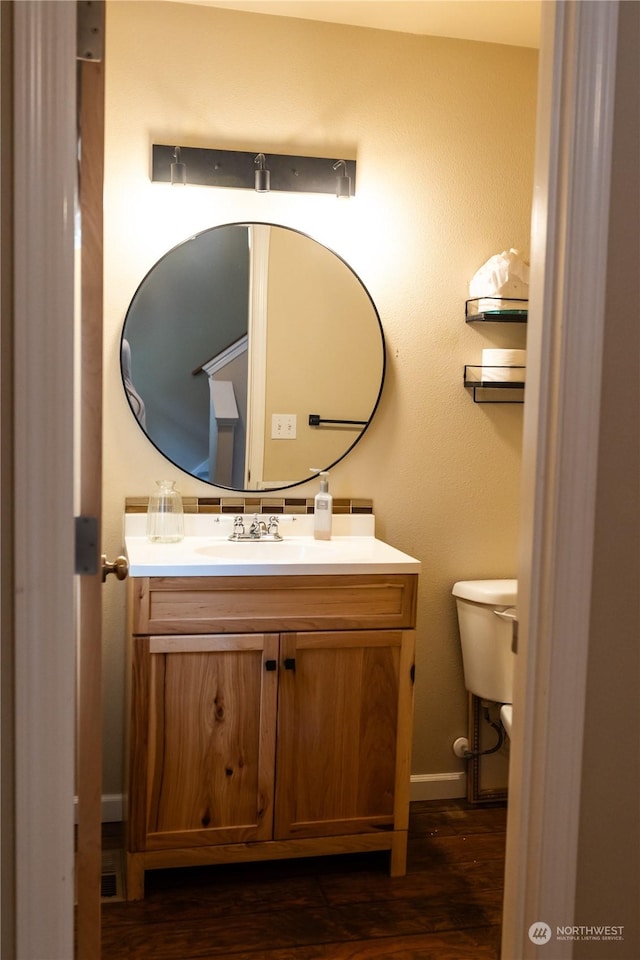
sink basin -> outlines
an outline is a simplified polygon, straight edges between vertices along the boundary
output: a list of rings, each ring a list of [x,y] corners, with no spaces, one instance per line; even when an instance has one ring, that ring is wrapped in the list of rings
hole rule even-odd
[[[326,541],[313,539],[313,515],[280,515],[280,530],[283,540],[234,541],[228,539],[233,529],[234,518],[232,514],[218,517],[186,513],[185,518],[185,538],[177,543],[152,543],[146,537],[146,517],[142,514],[125,514],[125,549],[129,562],[130,576],[147,577],[225,576],[365,574],[416,574],[420,572],[421,562],[375,537],[374,517],[370,515],[333,515],[333,539]]]
[[[241,542],[220,538],[188,536],[178,543],[159,544],[149,542],[146,537],[126,536],[125,541],[131,576],[236,576],[329,574],[404,573],[419,573],[420,562],[372,536],[347,536],[335,537],[328,541],[318,541],[309,536],[287,538],[279,542],[267,541]]]
[[[373,538],[355,538],[343,537],[321,542],[307,536],[274,542],[270,541],[239,541],[220,540],[195,548],[196,553],[213,558],[219,558],[229,562],[268,562],[272,563],[339,562],[359,560],[365,562],[372,559],[377,541]]]

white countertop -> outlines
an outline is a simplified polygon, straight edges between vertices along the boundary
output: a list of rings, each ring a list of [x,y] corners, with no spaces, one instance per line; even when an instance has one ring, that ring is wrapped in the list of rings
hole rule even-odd
[[[375,519],[371,516],[334,516],[332,539],[328,541],[314,540],[313,535],[313,517],[286,515],[279,517],[282,541],[228,541],[234,521],[232,516],[185,515],[185,538],[177,543],[153,543],[145,535],[146,518],[145,514],[130,514],[125,516],[125,548],[128,559],[130,576],[232,576],[406,573],[415,574],[420,572],[421,562],[376,538],[374,532]]]

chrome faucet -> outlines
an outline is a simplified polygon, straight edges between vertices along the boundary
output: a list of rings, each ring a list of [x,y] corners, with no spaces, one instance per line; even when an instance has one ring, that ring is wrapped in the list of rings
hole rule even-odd
[[[278,519],[275,515],[269,518],[268,524],[256,514],[253,518],[248,533],[245,529],[243,517],[239,515],[234,518],[233,526],[233,530],[228,539],[235,541],[280,541],[283,539],[279,532],[278,523]]]
[[[262,539],[263,535],[267,535],[267,526],[264,520],[260,520],[257,514],[253,518],[249,532],[249,537],[253,539]]]

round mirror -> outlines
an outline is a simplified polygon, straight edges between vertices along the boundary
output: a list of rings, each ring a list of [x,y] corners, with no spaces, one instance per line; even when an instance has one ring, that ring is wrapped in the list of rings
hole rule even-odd
[[[376,409],[385,377],[385,345],[379,315],[366,288],[351,268],[331,250],[297,230],[265,223],[234,223],[207,229],[173,248],[149,271],[134,295],[125,317],[121,347],[122,376],[130,407],[149,440],[177,467],[197,478],[223,488],[244,491],[287,488],[305,482],[313,472],[330,468],[348,453],[364,434]]]

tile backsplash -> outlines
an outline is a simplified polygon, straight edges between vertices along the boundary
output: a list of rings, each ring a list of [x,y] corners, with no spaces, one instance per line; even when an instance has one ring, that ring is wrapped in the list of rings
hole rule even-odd
[[[300,498],[281,496],[249,494],[244,496],[200,497],[182,496],[184,513],[215,514],[314,514],[314,497]],[[358,498],[339,498],[333,497],[333,514],[373,514],[373,500]],[[148,505],[148,496],[125,497],[125,513],[145,513]]]

